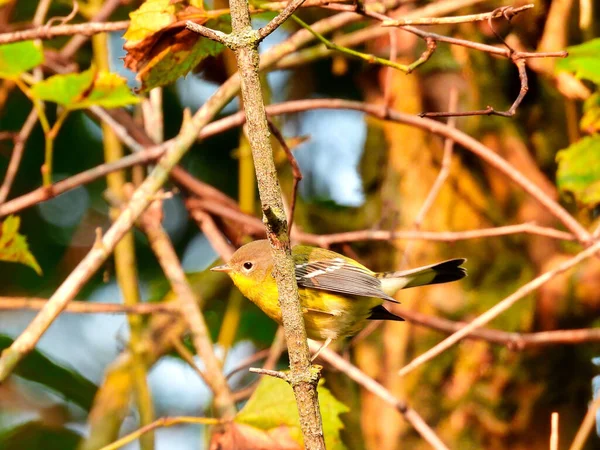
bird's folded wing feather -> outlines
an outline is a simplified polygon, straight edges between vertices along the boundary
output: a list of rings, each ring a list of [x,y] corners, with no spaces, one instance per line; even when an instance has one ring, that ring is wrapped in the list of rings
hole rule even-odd
[[[299,287],[317,289],[348,295],[380,298],[397,303],[395,299],[384,293],[381,286],[381,281],[372,274],[368,269],[351,265],[341,258],[336,258],[328,260],[314,261],[301,263],[297,263],[295,267],[296,271],[296,280]]]

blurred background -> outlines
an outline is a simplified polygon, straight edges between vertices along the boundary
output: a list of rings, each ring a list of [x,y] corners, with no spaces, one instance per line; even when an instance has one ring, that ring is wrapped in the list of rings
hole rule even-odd
[[[302,173],[294,225],[304,233],[325,234],[368,229],[397,230],[462,231],[530,222],[563,229],[549,212],[503,175],[455,144],[447,179],[425,217],[419,214],[442,165],[444,140],[417,128],[376,119],[357,111],[313,110],[276,117],[276,123],[290,143]],[[451,449],[547,449],[552,411],[560,413],[561,447],[567,449],[598,387],[598,343],[513,348],[480,340],[465,340],[407,376],[398,378],[396,371],[447,335],[409,322],[378,324],[350,341],[337,343],[334,348],[417,410]],[[124,373],[130,333],[125,314],[62,314],[11,378],[0,386],[0,449],[94,449],[99,435],[126,434],[140,427],[140,416],[129,390],[120,390],[115,374]],[[508,60],[466,48],[440,43],[431,60],[409,75],[333,52],[265,76],[264,89],[269,103],[308,98],[340,98],[384,105],[409,114],[448,110],[451,90],[458,92],[457,110],[508,109],[520,91],[517,67]],[[590,231],[597,227],[600,196],[583,201],[577,190],[557,184],[557,154],[597,135],[600,113],[597,76],[576,77],[574,68],[546,58],[528,66],[529,90],[514,117],[480,116],[460,117],[456,126],[496,152],[565,207]],[[397,270],[455,257],[466,257],[469,277],[458,283],[402,291],[399,297],[403,308],[462,322],[478,316],[539,274],[567,260],[581,248],[576,242],[524,234],[449,242],[421,240],[358,241],[332,245],[331,249],[355,258],[374,270]],[[44,274],[40,276],[26,266],[0,262],[0,295],[7,297],[48,298],[94,244],[96,227],[106,230],[111,222],[104,178],[19,212],[21,229]],[[273,342],[278,326],[239,294],[227,278],[203,271],[220,258],[189,213],[190,192],[171,184],[165,188],[173,194],[163,202],[164,225],[195,288],[203,299],[203,311],[226,373]],[[493,321],[489,328],[522,333],[577,328],[596,328],[600,323],[600,259],[592,258],[553,279]],[[496,30],[514,49],[557,51],[584,43],[591,46],[587,56],[600,68],[599,9],[592,0],[533,1],[535,7],[508,22],[496,20]],[[420,449],[429,447],[394,410],[339,372],[324,367],[325,386],[350,409],[342,415],[342,441],[347,449]],[[150,332],[175,319],[161,314],[142,318],[149,353],[147,375],[155,416],[211,416],[211,393],[191,366]],[[244,211],[261,217],[254,178],[248,176],[248,145],[239,127],[197,143],[181,163],[188,172],[238,201],[245,199]],[[197,110],[232,72],[232,55],[226,52],[206,60],[186,77],[163,89],[164,139],[178,134],[184,109]],[[102,130],[97,120],[82,110],[70,113],[55,141],[53,180],[58,181],[104,162]],[[139,288],[144,302],[161,302],[172,294],[144,234],[134,231]],[[40,187],[45,135],[38,124],[29,137],[10,199]],[[31,101],[7,80],[0,85],[0,131],[19,131],[31,110]],[[204,426],[179,425],[155,430],[156,449],[208,449]],[[88,302],[123,303],[110,259],[76,298]],[[37,0],[0,1],[0,30],[7,33],[30,25],[38,4]],[[428,31],[496,46],[500,42],[485,22],[439,25]],[[31,321],[36,311],[4,309],[0,301],[0,347],[6,348]],[[110,69],[127,78],[130,88],[136,88],[135,74],[124,69],[122,32],[108,34]],[[409,33],[396,31],[398,62],[411,63],[424,49],[424,43]],[[387,32],[359,45],[360,50],[387,58],[391,47]],[[281,148],[275,154],[287,204],[291,196],[292,172]],[[475,1],[449,15],[488,12],[509,2]],[[289,21],[261,45],[261,52],[286,39],[298,27]],[[258,379],[242,370],[229,380],[234,390],[245,390]],[[309,24],[337,12],[308,7],[298,13]],[[72,59],[82,70],[90,66],[94,51],[89,42]],[[73,9],[70,1],[52,0],[47,17],[65,16]],[[126,0],[109,18],[124,21],[142,2]],[[237,246],[260,234],[241,226],[228,238]],[[0,176],[6,172],[13,142],[0,140]],[[402,1],[394,17],[436,1]],[[589,168],[600,167],[600,142],[589,146]],[[87,21],[95,2],[81,2],[75,22]],[[336,31],[333,37],[374,25],[366,20]],[[69,36],[43,42],[47,51],[63,47]],[[224,230],[233,225],[214,211],[207,212]],[[240,109],[236,99],[221,112],[224,116]],[[600,448],[600,440],[594,433],[585,448]],[[106,398],[125,406],[117,415]],[[48,105],[48,117],[56,118],[56,105]],[[260,26],[268,18],[258,15],[253,25]],[[285,352],[276,366],[288,367]],[[127,110],[139,119],[139,105]],[[183,344],[193,352],[189,338],[184,335]],[[123,448],[140,448],[137,440]]]

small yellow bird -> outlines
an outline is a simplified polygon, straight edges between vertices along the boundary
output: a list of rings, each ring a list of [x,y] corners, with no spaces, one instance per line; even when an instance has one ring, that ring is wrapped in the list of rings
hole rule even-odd
[[[326,341],[317,354],[333,340],[355,335],[366,326],[369,320],[405,320],[382,307],[384,301],[399,303],[392,297],[398,290],[419,286],[456,281],[466,276],[466,270],[461,266],[467,259],[454,259],[431,265],[404,271],[376,273],[352,259],[332,251],[316,247],[297,245],[292,250],[300,299],[307,335],[312,340]],[[244,296],[251,300],[271,318],[281,325],[282,318],[278,300],[278,290],[272,273],[273,263],[270,245],[267,240],[258,240],[245,245],[238,249],[227,264],[215,267],[210,270],[226,272]]]

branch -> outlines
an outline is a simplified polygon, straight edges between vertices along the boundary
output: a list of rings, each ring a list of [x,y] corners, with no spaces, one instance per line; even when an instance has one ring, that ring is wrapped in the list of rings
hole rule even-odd
[[[160,202],[156,202],[142,218],[140,223],[147,236],[151,247],[154,252],[165,275],[169,281],[174,292],[177,295],[182,316],[187,322],[191,333],[195,349],[202,359],[206,368],[203,375],[215,396],[215,404],[219,417],[226,418],[231,418],[235,415],[236,411],[229,387],[221,369],[221,365],[215,354],[209,331],[199,307],[195,294],[187,280],[176,253],[167,234],[161,225],[162,214]]]
[[[232,24],[232,41],[236,43],[234,48],[241,79],[242,95],[246,117],[249,141],[252,151],[267,234],[272,248],[274,274],[279,294],[279,300],[290,360],[290,383],[293,389],[298,407],[305,448],[317,450],[325,447],[317,394],[318,372],[311,367],[304,323],[295,278],[295,269],[292,257],[285,213],[274,160],[259,76],[259,66],[258,43],[266,33],[252,32],[247,0],[230,0]],[[293,1],[287,10],[290,15],[302,2]]]
[[[266,25],[258,30],[259,42],[265,38],[292,16],[295,11],[302,6],[305,0],[291,0],[285,8],[274,18]]]
[[[24,150],[26,142],[34,127],[37,122],[38,117],[38,113],[35,107],[32,109],[23,126],[13,141],[14,145],[9,164],[4,179],[0,188],[0,208],[6,200],[10,191],[20,164]]]
[[[178,314],[179,311],[176,305],[164,303],[141,303],[134,305],[126,305],[114,303],[105,303],[76,300],[68,304],[65,310],[66,313],[89,314],[115,314],[122,313],[131,314],[150,315],[158,313],[174,314]],[[0,297],[0,311],[5,310],[38,310],[42,309],[49,299],[29,297]]]
[[[162,417],[147,425],[131,433],[108,445],[102,447],[98,450],[116,450],[130,443],[139,438],[144,434],[161,427],[169,427],[174,425],[185,424],[217,425],[223,422],[217,418],[199,417],[188,417],[182,416],[180,417]]]
[[[379,397],[398,411],[429,444],[436,450],[448,450],[448,448],[416,411],[411,408],[403,401],[398,399],[387,389],[382,385],[367,375],[359,369],[330,349],[323,349],[320,354],[320,357],[335,368],[341,371],[369,391]],[[317,351],[321,345],[311,340],[310,345],[312,351]]]
[[[51,26],[53,27],[44,26],[36,27],[31,29],[0,34],[0,45],[10,43],[28,40],[38,39],[47,40],[61,36],[83,35],[88,37],[99,33],[117,31],[126,29],[129,25],[129,21],[119,21],[115,22],[90,22],[78,24]]]
[[[384,20],[381,25],[384,27],[394,27],[410,25],[425,25],[454,24],[475,22],[504,17],[510,20],[519,13],[534,7],[534,4],[529,4],[519,7],[508,6],[503,8],[499,8],[491,12],[476,14],[451,17],[430,18],[422,17],[413,19],[407,18],[403,18],[395,20]]]
[[[600,329],[594,328],[559,330],[525,333],[509,332],[486,328],[478,328],[464,338],[469,339],[477,339],[506,346],[511,349],[520,351],[525,349],[556,345],[575,345],[587,342],[600,342]],[[454,333],[467,326],[468,322],[457,322],[434,316],[428,315],[405,308],[397,307],[397,313],[411,323],[447,333]]]
[[[449,348],[478,328],[486,324],[508,309],[519,300],[537,289],[557,275],[566,271],[586,259],[592,256],[600,250],[600,242],[595,243],[572,258],[561,264],[554,269],[544,273],[523,286],[490,309],[479,316],[467,325],[415,359],[405,366],[399,372],[399,376],[404,376],[419,366],[433,358]]]

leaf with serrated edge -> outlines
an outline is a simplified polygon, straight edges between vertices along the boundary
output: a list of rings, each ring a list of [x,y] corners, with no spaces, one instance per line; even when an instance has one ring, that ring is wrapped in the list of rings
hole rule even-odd
[[[290,436],[300,443],[302,438],[297,407],[292,390],[286,382],[275,378],[265,376],[261,380],[255,392],[235,418],[235,422],[249,425],[262,430],[272,430],[283,426],[289,428]],[[320,381],[318,388],[319,400],[326,446],[327,450],[346,450],[345,446],[341,440],[340,431],[344,426],[338,415],[349,411],[348,407],[334,397],[328,389],[323,386],[324,380]]]
[[[53,76],[32,86],[32,94],[38,99],[57,103],[70,110],[84,109],[93,106],[101,106],[107,108],[115,108],[138,103],[139,99],[132,93],[126,84],[126,80],[118,75],[107,72],[98,72],[93,67],[81,73],[58,75]]]
[[[30,70],[36,67],[44,61],[43,50],[32,41],[24,41],[15,43],[0,45],[0,78],[9,79],[13,79],[18,78],[21,74]]]
[[[30,253],[25,236],[18,233],[20,225],[20,218],[16,216],[8,216],[2,224],[0,235],[0,261],[14,262],[24,264],[34,269],[38,275],[42,274],[41,269],[34,256]]]
[[[557,172],[557,183],[561,191],[571,192],[579,204],[592,207],[600,203],[600,163],[600,133],[595,135],[583,138],[557,154],[558,169]]]

